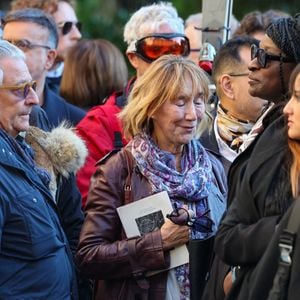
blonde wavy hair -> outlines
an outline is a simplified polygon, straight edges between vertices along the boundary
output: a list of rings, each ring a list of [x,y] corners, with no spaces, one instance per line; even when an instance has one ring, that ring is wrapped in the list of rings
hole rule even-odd
[[[186,79],[192,82],[192,94],[195,95],[199,93],[203,94],[205,105],[209,97],[209,81],[204,71],[191,61],[179,56],[169,55],[164,55],[152,63],[145,73],[136,82],[128,98],[128,103],[119,115],[123,123],[124,132],[127,138],[133,137],[137,134],[143,132],[151,132],[153,128],[152,117],[161,106],[167,101],[174,100],[180,94],[182,85]],[[195,138],[199,137],[201,133],[206,128],[207,120],[206,113],[204,119],[199,122]]]

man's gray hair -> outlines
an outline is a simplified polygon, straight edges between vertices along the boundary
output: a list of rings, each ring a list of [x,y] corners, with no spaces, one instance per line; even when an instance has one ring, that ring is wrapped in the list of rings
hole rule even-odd
[[[140,39],[144,37],[158,32],[162,26],[168,26],[172,30],[177,33],[184,34],[184,25],[183,20],[179,17],[176,9],[171,3],[165,2],[160,2],[148,6],[144,6],[134,13],[126,24],[124,30],[124,41],[128,44],[127,52],[135,52],[135,42]]]
[[[0,84],[2,84],[3,80],[3,75],[4,77],[3,71],[1,67],[1,60],[5,58],[13,58],[25,60],[25,54],[18,48],[12,44],[4,40],[1,40],[0,38]]]
[[[0,38],[0,59],[8,57],[11,58],[17,58],[25,60],[25,56],[24,52],[19,49],[19,48],[5,40],[1,40]]]

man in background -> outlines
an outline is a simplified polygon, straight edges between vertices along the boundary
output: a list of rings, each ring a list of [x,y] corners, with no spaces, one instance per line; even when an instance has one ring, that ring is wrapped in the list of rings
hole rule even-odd
[[[247,36],[234,38],[228,41],[220,48],[214,61],[212,77],[216,86],[216,93],[219,99],[215,118],[210,132],[201,139],[204,146],[214,152],[221,160],[226,172],[227,172],[232,162],[237,156],[244,141],[252,128],[262,114],[268,102],[258,97],[251,96],[248,91],[248,73],[249,75],[248,65],[251,60],[251,44],[258,45],[258,40]]]
[[[16,0],[11,2],[11,10],[18,10],[28,8],[37,8],[43,10],[48,13],[53,17],[57,27],[58,31],[58,38],[57,55],[55,59],[54,64],[48,72],[47,77],[47,82],[52,90],[58,93],[64,67],[63,63],[66,53],[68,49],[76,44],[78,40],[82,37],[80,32],[81,28],[81,24],[78,20],[75,11],[75,1],[71,0]]]
[[[55,23],[51,16],[39,9],[21,9],[23,10],[12,11],[8,13],[4,19],[3,34],[3,39],[12,43],[21,49],[26,54],[26,63],[32,77],[37,83],[37,94],[39,99],[39,103],[46,113],[51,125],[56,128],[62,121],[66,121],[74,126],[84,117],[85,111],[75,106],[68,103],[62,98],[53,92],[49,87],[46,81],[46,77],[48,72],[51,68],[56,59],[57,53],[56,49],[58,41],[58,35]]]

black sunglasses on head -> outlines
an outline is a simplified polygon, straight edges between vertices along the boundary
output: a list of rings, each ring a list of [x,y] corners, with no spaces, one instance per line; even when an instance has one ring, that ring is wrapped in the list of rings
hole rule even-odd
[[[284,57],[280,54],[279,56],[268,54],[264,49],[260,48],[259,48],[254,44],[252,44],[251,47],[251,60],[257,58],[257,61],[261,68],[266,68],[267,62],[271,60],[272,61],[280,61],[284,63],[294,62],[294,60],[292,58]]]
[[[64,22],[57,24],[58,28],[61,28],[62,30],[62,34],[64,35],[68,34],[71,30],[74,24],[76,26],[79,32],[81,32],[82,27],[82,23],[81,22],[77,22],[67,21],[68,22]]]

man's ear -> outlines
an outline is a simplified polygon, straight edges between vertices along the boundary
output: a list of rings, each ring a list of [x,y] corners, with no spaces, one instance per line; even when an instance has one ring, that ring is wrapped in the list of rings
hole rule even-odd
[[[138,60],[137,56],[133,53],[127,53],[127,56],[130,63],[133,67],[135,69],[139,68],[138,67]]]
[[[56,55],[57,57],[57,53],[56,49],[50,49],[48,52],[47,56],[47,60],[45,66],[46,69],[49,70],[50,70],[53,65],[55,61]]]
[[[234,97],[234,91],[232,83],[231,78],[229,75],[225,74],[221,76],[220,81],[220,86],[223,92],[228,98],[233,99]]]

